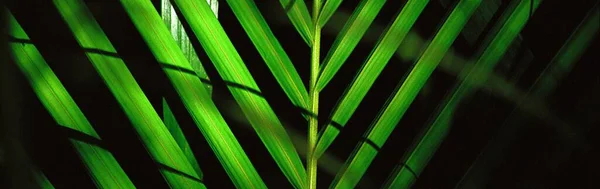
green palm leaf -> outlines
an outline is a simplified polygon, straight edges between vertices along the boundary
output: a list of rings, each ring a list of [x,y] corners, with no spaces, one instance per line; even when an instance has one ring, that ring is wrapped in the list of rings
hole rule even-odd
[[[203,174],[191,148],[185,136],[167,102],[164,97],[162,102],[163,108],[163,120],[167,128],[179,146],[185,154],[188,160],[198,175],[201,180],[203,178]]]
[[[321,67],[322,72],[319,77],[317,87],[319,91],[323,89],[334,76],[348,58],[371,24],[387,0],[362,0],[356,9],[346,23],[338,35],[329,52],[325,58]],[[326,6],[332,1],[327,1]]]
[[[367,140],[378,146],[372,146],[366,142],[361,142],[354,154],[348,159],[350,160],[346,168],[337,176],[332,185],[335,188],[350,188],[355,186],[370,164],[377,154],[377,149],[381,148],[416,96],[444,56],[446,52],[459,34],[461,30],[481,1],[482,0],[461,0],[447,18],[445,22],[439,30],[431,43],[416,63],[414,67],[403,82],[399,83],[399,87],[378,117],[371,127],[366,135]]]
[[[286,11],[289,18],[293,25],[300,34],[304,41],[311,47],[313,40],[313,28],[312,30],[313,23],[304,0],[279,0],[282,6]]]
[[[600,19],[600,15],[597,10],[599,4],[597,3],[595,8],[590,11],[582,23],[577,28],[567,40],[541,74],[525,96],[513,111],[519,110],[525,103],[535,100],[542,101],[555,89],[555,82],[563,78],[569,72],[571,68],[590,45],[594,38],[598,33]],[[484,149],[473,163],[457,185],[457,188],[481,188],[484,183],[489,179],[489,171],[493,169],[505,155],[502,150],[496,150],[501,146],[503,147],[514,142],[514,138],[504,136],[507,135],[513,135],[520,132],[524,127],[523,122],[519,122],[518,116],[513,116],[517,114],[511,114],[507,120],[503,125],[497,135]],[[578,145],[581,143],[575,142],[571,145]],[[570,132],[564,132],[565,135]]]
[[[288,97],[292,101],[295,106],[300,107],[304,109],[308,109],[307,100],[308,102],[308,93],[298,73],[283,48],[274,35],[265,20],[252,0],[229,0],[227,1],[237,18],[255,46],[265,62]]]
[[[329,147],[340,131],[332,125],[335,123],[344,126],[350,118],[374,82],[398,47],[428,2],[427,0],[409,0],[399,13],[389,28],[384,34],[364,64],[359,73],[355,78],[346,93],[342,96],[341,101],[337,104],[332,116],[332,122],[328,123],[317,144],[316,153],[318,157]]]
[[[182,100],[184,105],[197,125],[235,185],[240,188],[266,188],[262,180],[256,171],[235,137],[213,102],[207,89],[197,76],[185,72],[182,70],[190,70],[191,66],[171,36],[166,26],[161,22],[160,17],[150,1],[142,0],[130,1],[132,0],[122,0],[121,2],[129,16],[149,47],[155,57],[162,65],[164,71]],[[213,13],[205,2],[201,2],[206,5],[207,10],[211,17],[215,18]]]
[[[203,66],[200,61],[196,52],[193,47],[189,38],[183,26],[178,17],[174,8],[169,0],[161,0],[161,17],[171,33],[177,44],[191,65],[194,72],[203,80],[209,82],[210,80]],[[212,2],[211,7],[216,16],[217,12],[214,8],[214,3],[218,8],[218,3],[216,0]],[[209,93],[212,93],[212,85],[204,85],[209,91]]]
[[[495,35],[492,35],[491,43],[485,49],[481,55],[477,60],[474,68],[468,74],[464,81],[457,85],[447,97],[437,117],[429,127],[425,130],[421,138],[417,139],[417,142],[413,148],[407,155],[404,162],[404,166],[400,168],[393,180],[390,181],[390,186],[395,188],[401,186],[409,187],[413,183],[415,179],[411,172],[412,170],[418,175],[424,168],[429,160],[433,155],[449,131],[450,125],[447,120],[462,99],[469,93],[473,91],[473,83],[482,83],[487,75],[506,51],[514,38],[517,36],[529,18],[530,10],[535,11],[542,0],[533,2],[534,7],[530,7],[530,1],[521,1],[512,13],[507,17],[506,21]],[[410,172],[407,166],[411,168]]]
[[[204,184],[200,182],[198,176],[185,155],[181,150],[153,107],[123,62],[119,57],[112,56],[90,52],[86,52],[87,56],[107,85],[109,89],[113,94],[132,123],[148,152],[160,167],[166,166],[170,168],[161,168],[161,173],[171,187],[178,188],[205,188]],[[54,3],[59,12],[73,33],[80,46],[85,49],[91,49],[115,54],[116,51],[98,24],[89,12],[86,6],[79,0],[55,0]],[[178,173],[170,171],[171,168],[181,172]]]
[[[34,91],[42,103],[57,123],[60,126],[80,132],[97,140],[101,139],[91,125],[62,84],[33,44],[13,42],[10,46],[12,50],[14,59],[20,69],[28,79]],[[96,184],[100,188],[136,188],[133,184],[110,152],[98,146],[82,141],[74,139],[69,140],[74,146]],[[21,40],[30,40],[27,35],[11,14],[8,14],[10,27],[10,35],[15,38]],[[53,188],[47,178],[40,173],[33,173],[37,176],[42,188]]]
[[[501,75],[491,73],[485,83],[474,84],[479,88],[492,93],[513,103],[518,103],[525,97],[525,92],[517,88],[504,79]],[[406,62],[414,60],[418,57],[420,47],[427,45],[425,40],[420,37],[415,31],[409,32],[396,52],[396,56]],[[440,70],[452,75],[458,75],[459,79],[463,80],[466,74],[461,74],[461,72],[468,72],[473,66],[467,63],[466,59],[455,53],[450,49],[442,61],[439,66]],[[525,111],[544,120],[549,120],[549,115],[543,114],[546,108],[543,105],[539,99],[531,99],[528,101],[522,103]],[[371,42],[377,40],[375,34],[385,29],[383,26],[376,24],[372,24],[365,34],[362,38],[362,42]],[[343,26],[334,24],[330,24],[323,31],[333,34],[336,34],[342,30]],[[350,17],[351,15],[342,11],[337,11],[335,17]],[[464,36],[464,31],[462,32]]]
[[[322,28],[328,21],[335,12],[343,0],[327,0],[323,6],[322,8],[318,19],[319,23],[319,24]],[[381,1],[384,2],[386,1]]]
[[[242,110],[264,144],[286,176],[295,187],[300,188],[304,185],[306,175],[301,161],[289,137],[275,114],[265,99],[259,94],[260,90],[221,26],[210,10],[208,6],[205,2],[198,2],[187,0],[174,0],[175,4],[180,10],[185,19],[189,24],[204,49],[215,66],[223,80],[244,86],[244,89],[234,86],[228,87],[233,96],[240,106]]]

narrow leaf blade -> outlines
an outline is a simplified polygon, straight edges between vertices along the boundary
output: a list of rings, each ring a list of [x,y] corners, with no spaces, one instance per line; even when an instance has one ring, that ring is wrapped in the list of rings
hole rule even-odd
[[[327,0],[323,6],[319,15],[319,19],[318,20],[321,27],[323,27],[335,12],[343,0]],[[384,2],[386,1],[381,1]]]
[[[530,8],[535,11],[542,0],[533,2],[534,7],[530,7],[530,1],[520,1],[514,12],[510,13],[505,23],[500,22],[502,24],[497,34],[492,35],[491,42],[485,49],[475,64],[475,68],[470,71],[465,79],[456,86],[444,101],[443,105],[436,118],[430,126],[423,131],[422,137],[418,138],[414,146],[405,157],[404,164],[410,167],[418,176],[427,164],[449,131],[450,127],[447,121],[456,107],[465,96],[473,90],[474,83],[483,83],[487,74],[495,65],[506,51],[514,38],[517,36],[529,18]],[[413,175],[408,173],[407,168],[402,167],[389,183],[389,187],[411,186],[415,179]]]
[[[200,80],[201,79],[185,70],[191,70],[191,66],[185,57],[183,53],[171,36],[166,26],[161,21],[160,17],[150,1],[144,0],[121,0],[123,6],[144,40],[157,60],[163,64],[162,67],[167,76],[170,80],[192,118],[198,127],[236,187],[241,188],[266,188],[262,180],[255,169],[215,105],[211,98],[208,90]],[[207,7],[205,14],[216,19],[214,14],[206,2],[201,2]]]
[[[205,2],[198,2],[190,0],[174,0],[175,4],[181,11],[185,19],[189,24],[199,41],[218,71],[222,78],[226,81],[244,86],[243,88],[230,85],[228,88],[264,144],[276,162],[293,186],[300,188],[304,185],[306,174],[301,161],[288,135],[274,112],[261,94],[260,90],[231,42],[216,18],[212,15],[208,6]]]
[[[163,118],[165,125],[173,137],[188,159],[188,160],[198,175],[201,180],[203,178],[203,174],[191,148],[185,136],[167,102],[165,98],[163,98]]]
[[[208,76],[204,67],[200,61],[197,54],[192,45],[190,40],[179,19],[173,6],[169,0],[161,0],[161,17],[164,22],[168,27],[168,28],[176,42],[179,47],[184,54],[186,58],[190,63],[193,70],[198,76],[202,80],[206,82],[210,82],[210,78]],[[206,0],[210,1],[213,12],[217,15],[216,8],[218,8],[218,2],[216,1]],[[210,93],[212,93],[212,85],[205,85],[209,90]]]
[[[10,45],[15,62],[29,81],[34,91],[44,106],[59,126],[68,128],[98,140],[101,140],[96,132],[57,77],[33,44],[13,42]],[[98,146],[71,138],[71,141],[96,184],[99,188],[136,188],[110,152]],[[29,41],[30,39],[10,12],[8,15],[10,28],[9,34],[14,38],[23,41]],[[53,188],[45,176],[40,172],[36,174],[40,180],[43,188]]]
[[[387,0],[379,0],[375,1],[371,0],[362,0],[342,29],[333,44],[328,54],[325,58],[321,67],[322,72],[317,82],[317,88],[319,91],[323,89],[334,76],[337,72],[340,69],[364,35],[371,24]],[[327,1],[326,6],[327,4],[331,1]]]
[[[227,1],[237,18],[255,46],[265,62],[288,97],[292,102],[296,106],[304,109],[308,109],[307,103],[308,99],[308,93],[298,73],[294,67],[290,59],[279,42],[274,35],[263,17],[259,11],[253,0],[227,0]]]
[[[86,55],[123,109],[125,113],[132,123],[146,149],[159,167],[169,167],[178,171],[180,173],[174,173],[169,169],[161,168],[162,175],[170,186],[176,188],[205,188],[204,184],[199,180],[198,176],[153,107],[150,102],[129,71],[125,64],[119,57],[96,53],[95,51],[103,51],[109,54],[116,54],[116,51],[109,40],[93,17],[84,3],[80,0],[54,0],[53,2],[66,23],[73,33],[76,40],[83,49],[87,51]],[[95,49],[90,52],[89,49]]]
[[[334,125],[344,126],[350,118],[372,85],[394,53],[410,29],[429,1],[427,0],[409,0],[397,16],[389,28],[384,34],[364,64],[359,73],[355,78],[347,91],[336,106],[333,113],[331,120],[327,125],[317,144],[316,153],[318,158],[329,147],[340,131]]]
[[[313,27],[313,22],[311,18],[307,7],[304,0],[279,0],[282,6],[286,12],[290,20],[305,42],[311,47],[312,41],[313,32],[312,25]]]
[[[403,82],[399,83],[399,87],[384,109],[378,117],[367,134],[367,139],[380,148],[385,142],[423,86],[444,56],[446,52],[459,34],[461,30],[481,1],[482,0],[462,0],[450,14],[422,56],[416,63],[414,67]],[[359,145],[357,152],[351,156],[351,160],[347,168],[339,177],[338,183],[334,181],[333,186],[344,188],[355,186],[358,182],[357,176],[359,179],[364,173],[377,153],[376,149],[364,142]],[[351,179],[348,177],[355,177]]]

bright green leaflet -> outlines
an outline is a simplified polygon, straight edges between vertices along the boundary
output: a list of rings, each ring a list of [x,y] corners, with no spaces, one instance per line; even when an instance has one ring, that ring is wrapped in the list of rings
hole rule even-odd
[[[409,0],[395,19],[389,28],[384,34],[364,64],[359,73],[355,78],[349,88],[335,108],[331,119],[340,126],[344,126],[350,118],[372,85],[394,53],[428,2],[428,0]],[[316,153],[318,157],[326,151],[340,131],[331,124],[333,123],[328,123],[317,144]]]
[[[276,79],[294,105],[304,109],[308,109],[307,100],[308,102],[308,93],[298,73],[283,48],[270,29],[253,0],[227,0],[227,1],[237,18],[255,46]]]
[[[99,136],[51,69],[33,44],[21,43],[14,42],[10,44],[15,62],[28,79],[34,91],[42,103],[57,123],[60,126],[80,132],[101,141]],[[98,146],[72,139],[70,139],[93,179],[99,188],[136,188],[133,184],[110,152]],[[11,14],[8,14],[10,27],[10,35],[15,38],[25,40],[30,40],[27,35]],[[53,188],[45,176],[36,173],[43,188]]]
[[[161,173],[169,185],[174,188],[205,188],[204,184],[199,181],[199,178],[185,155],[181,150],[153,107],[127,68],[124,62],[118,57],[90,52],[86,52],[87,56],[107,85],[109,89],[113,94],[130,120],[151,157],[155,160],[159,167],[169,167],[182,173],[172,172],[168,169],[161,168]],[[54,0],[55,5],[61,15],[73,33],[77,41],[84,50],[89,49],[93,49],[112,53],[116,53],[116,51],[108,39],[83,2],[79,0]]]
[[[598,3],[595,8],[590,11],[582,23],[576,29],[554,57],[552,61],[540,75],[537,82],[530,88],[534,90],[524,98],[520,102],[525,103],[533,99],[542,100],[555,89],[555,82],[563,78],[565,75],[590,45],[599,30],[600,15],[597,9]],[[485,149],[481,154],[471,165],[468,172],[465,174],[456,188],[476,188],[482,186],[487,180],[489,176],[488,170],[492,167],[498,165],[498,160],[502,158],[502,151],[494,150],[488,146],[506,145],[512,142],[506,138],[496,137]],[[506,125],[500,130],[510,130],[506,132],[500,131],[500,133],[510,133],[519,132],[519,124],[512,123],[508,121]],[[509,120],[516,118],[511,116]]]
[[[198,175],[201,180],[203,178],[203,174],[191,148],[183,132],[178,123],[165,98],[163,98],[163,120],[167,128],[179,146],[185,154],[188,160]]]
[[[161,17],[171,33],[172,36],[181,50],[184,54],[186,58],[190,63],[193,70],[201,79],[206,81],[210,81],[210,80],[203,66],[200,61],[196,52],[193,47],[185,30],[177,15],[175,10],[169,0],[161,0]],[[217,15],[218,1],[211,1],[211,7],[216,16]],[[208,88],[210,93],[212,93],[212,85],[207,84],[204,86]]]
[[[337,36],[328,54],[325,58],[321,67],[322,72],[319,78],[317,85],[318,90],[321,91],[334,76],[344,63],[358,44],[369,27],[387,0],[362,0]]]
[[[450,14],[428,47],[418,60],[413,68],[406,78],[404,82],[399,83],[399,87],[392,98],[388,102],[383,111],[379,114],[378,119],[374,122],[366,135],[367,140],[372,141],[377,147],[372,146],[365,142],[361,142],[354,154],[349,159],[347,166],[336,178],[332,184],[332,188],[350,188],[355,187],[359,180],[366,171],[370,164],[377,154],[377,149],[384,145],[385,142],[421,89],[427,80],[444,56],[474,11],[482,0],[461,0]]]
[[[405,188],[410,187],[416,178],[406,166],[410,167],[418,176],[427,164],[447,134],[450,128],[448,118],[452,116],[452,113],[462,99],[469,93],[473,91],[473,83],[483,83],[487,75],[506,51],[514,38],[517,36],[526,23],[529,18],[531,1],[521,1],[507,19],[495,35],[492,35],[491,43],[485,49],[465,79],[453,89],[454,92],[447,96],[438,116],[428,128],[423,133],[422,137],[417,140],[418,141],[411,151],[405,157],[404,165],[400,168],[393,180],[389,182],[391,188]],[[534,5],[533,10],[535,10],[541,2],[541,1],[534,1]]]
[[[335,12],[343,0],[326,0],[321,10],[318,20],[320,26],[323,27]],[[384,1],[381,2],[385,2],[385,0]]]
[[[190,70],[191,66],[183,53],[171,36],[165,24],[161,21],[160,17],[150,1],[144,0],[122,0],[121,2],[126,11],[155,57],[163,66],[163,70],[170,80],[192,118],[198,127],[236,187],[241,188],[266,188],[262,180],[253,166],[212,100],[208,91],[198,77],[193,74],[189,74],[180,70]],[[206,15],[216,19],[213,13],[206,2],[200,2],[207,7]]]
[[[491,74],[485,84],[478,85],[477,87],[490,92],[513,103],[517,103],[524,96],[525,92],[516,88],[502,77],[496,74]],[[418,58],[420,47],[426,45],[426,41],[419,36],[415,31],[411,31],[407,35],[398,49],[395,54],[399,59],[406,61],[411,61]],[[463,72],[472,68],[472,64],[466,64],[466,60],[450,50],[449,51],[438,67],[443,71],[449,74],[455,75],[459,75],[460,79],[464,79],[464,75],[460,75],[460,72]],[[377,40],[375,36],[376,33],[380,33],[384,28],[380,25],[373,23],[362,38],[361,42],[371,42]],[[548,118],[544,114],[540,114],[539,110],[544,108],[538,100],[533,99],[532,101],[524,102],[526,107],[532,107],[525,110],[529,113],[539,117],[540,118]],[[338,34],[343,27],[341,24],[328,24],[323,31],[332,34]],[[351,15],[339,9],[334,17],[344,18],[345,17],[349,18]],[[478,8],[474,14],[477,15]],[[462,34],[464,33],[464,28]]]
[[[312,29],[313,23],[304,0],[279,0],[284,10],[287,11],[287,14],[290,20],[305,42],[311,47],[313,41],[312,36],[313,38],[313,33]]]
[[[260,90],[251,75],[249,71],[216,18],[212,15],[208,6],[205,2],[199,2],[188,0],[175,0],[175,5],[181,10],[182,14],[192,29],[204,49],[224,81],[235,83],[244,86],[244,89],[234,86],[228,86],[230,91],[249,121],[268,150],[280,168],[294,187],[301,188],[304,184],[306,174],[299,156],[296,151],[289,137],[278,118],[265,99],[259,94]]]

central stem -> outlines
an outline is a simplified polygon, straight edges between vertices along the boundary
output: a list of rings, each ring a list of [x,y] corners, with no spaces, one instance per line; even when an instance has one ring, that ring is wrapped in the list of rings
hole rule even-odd
[[[310,98],[310,111],[312,114],[309,119],[308,146],[307,168],[308,178],[308,189],[316,189],[317,163],[317,159],[318,159],[315,155],[315,149],[317,141],[318,123],[318,116],[319,92],[316,86],[317,81],[319,73],[320,53],[320,46],[321,30],[320,25],[318,21],[318,16],[320,11],[321,1],[319,0],[315,0],[313,3],[313,13],[312,15],[314,31],[312,46],[311,61],[309,92]]]

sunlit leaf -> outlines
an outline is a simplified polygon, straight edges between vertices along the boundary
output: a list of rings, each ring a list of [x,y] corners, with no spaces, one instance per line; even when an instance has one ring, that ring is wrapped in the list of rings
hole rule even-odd
[[[202,180],[203,174],[191,148],[181,128],[169,106],[165,98],[163,98],[163,120],[167,128],[179,146],[185,154],[193,168],[199,176]]]
[[[328,54],[325,58],[321,67],[322,72],[321,73],[318,80],[317,87],[319,91],[323,89],[334,76],[345,62],[359,42],[387,0],[362,0],[342,29],[339,33]],[[330,1],[327,1],[326,6]]]
[[[184,70],[191,70],[191,66],[178,46],[171,36],[166,26],[162,22],[160,17],[150,1],[144,0],[122,0],[121,2],[126,11],[155,57],[162,65],[164,71],[182,100],[183,104],[188,111],[211,148],[215,153],[220,162],[236,187],[241,188],[266,188],[262,180],[248,158],[212,100],[208,91],[199,78]],[[200,1],[206,8],[205,14],[216,19],[215,15],[205,1]]]
[[[418,60],[413,68],[403,82],[399,83],[399,87],[388,102],[385,107],[371,127],[366,135],[366,139],[371,142],[361,142],[354,154],[350,158],[346,168],[337,176],[332,185],[334,188],[350,188],[355,186],[370,164],[377,154],[377,150],[381,148],[415,98],[430,76],[460,33],[463,27],[479,4],[482,0],[461,0],[451,12],[425,51]]]
[[[343,0],[326,0],[321,10],[318,21],[319,21],[319,24],[321,27],[325,25],[330,18],[335,12]],[[380,2],[386,2],[384,1],[386,0],[382,1]],[[376,0],[374,1],[379,1],[377,0]]]
[[[265,62],[288,97],[293,103],[295,105],[304,109],[308,109],[307,103],[308,99],[308,93],[299,75],[290,59],[262,16],[253,0],[229,0],[227,1],[237,18],[255,46]]]
[[[535,10],[542,0],[533,2],[534,7],[531,7],[531,1],[521,1],[517,6],[512,13],[502,16],[507,19],[495,28],[498,33],[493,33],[489,38],[491,42],[485,47],[483,52],[476,60],[474,68],[469,71],[465,79],[454,87],[441,105],[438,115],[428,127],[424,129],[420,137],[416,140],[411,149],[405,156],[403,163],[403,167],[399,168],[393,179],[388,182],[390,187],[396,188],[401,187],[409,187],[416,179],[414,174],[419,175],[432,157],[450,129],[450,125],[447,121],[448,117],[453,113],[457,106],[463,98],[474,90],[473,83],[482,83],[486,80],[486,76],[500,59],[506,51],[513,40],[520,32],[529,19],[530,10]]]
[[[311,18],[307,7],[304,0],[279,0],[282,6],[286,12],[289,18],[293,25],[300,34],[304,41],[310,46],[311,46],[313,40],[312,38],[313,34],[312,25],[313,27],[313,22]]]
[[[85,5],[81,0],[53,0],[54,3],[60,14],[70,29],[73,33],[76,40],[82,48],[86,51],[86,55],[109,89],[112,93],[131,122],[145,148],[156,163],[165,179],[170,186],[176,188],[206,188],[200,180],[187,158],[165,126],[160,117],[131,74],[122,59],[118,57],[116,51],[109,40],[91,14]],[[178,171],[176,172],[170,171],[173,169]]]
[[[372,85],[394,53],[428,2],[428,0],[409,0],[399,13],[389,28],[384,34],[364,64],[359,73],[351,83],[346,93],[341,97],[341,101],[337,104],[333,112],[331,119],[320,138],[316,148],[317,158],[321,154],[328,148],[339,133],[339,128],[334,127],[334,123],[342,127],[346,124]]]
[[[206,2],[200,2],[189,0],[175,0],[174,2],[193,31],[223,80],[235,84],[228,87],[232,95],[237,102],[265,146],[277,164],[294,187],[300,188],[304,185],[306,174],[299,156],[296,151],[290,139],[278,118],[268,103],[260,93],[261,92],[245,64],[243,62],[224,30],[210,10]]]
[[[35,46],[31,43],[12,42],[10,45],[15,62],[26,77],[34,91],[44,106],[60,127],[64,127],[81,133],[95,140],[102,140],[52,70],[47,64]],[[70,142],[74,146],[95,183],[98,188],[136,188],[133,184],[110,152],[97,145],[71,138]],[[10,28],[9,35],[17,40],[30,41],[27,35],[11,14],[8,14]],[[53,188],[49,181],[41,172],[35,171],[34,173],[40,184],[41,188]]]
[[[167,26],[172,35],[176,42],[179,47],[184,54],[186,58],[190,63],[193,70],[202,80],[209,82],[210,80],[207,74],[205,69],[201,63],[196,52],[193,47],[190,40],[171,3],[169,0],[161,0],[161,17]],[[211,3],[211,7],[216,17],[217,13],[218,1],[214,0],[206,0]],[[206,84],[205,86],[212,94],[212,85]]]

